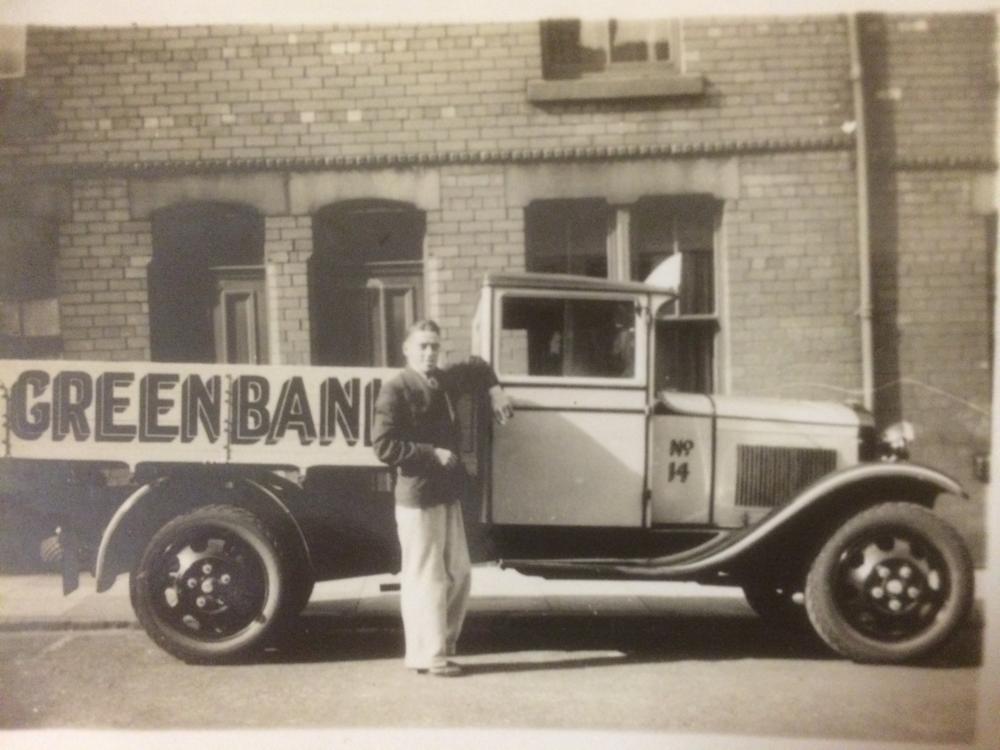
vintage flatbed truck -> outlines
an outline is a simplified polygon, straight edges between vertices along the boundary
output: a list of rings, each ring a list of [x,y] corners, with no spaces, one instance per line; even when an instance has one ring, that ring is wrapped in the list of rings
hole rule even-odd
[[[663,340],[679,297],[676,267],[641,283],[541,274],[487,275],[473,325],[472,352],[492,363],[516,407],[516,417],[496,429],[472,405],[467,450],[476,485],[473,544],[507,567],[544,577],[685,580],[742,587],[751,606],[770,622],[796,628],[809,624],[832,649],[856,661],[897,662],[923,657],[949,638],[967,615],[973,598],[972,562],[960,536],[932,510],[940,494],[965,495],[958,483],[936,470],[904,461],[878,439],[869,413],[850,405],[674,392]],[[315,581],[394,570],[398,564],[387,475],[371,451],[372,408],[390,369],[65,361],[0,360],[3,447],[0,469],[9,486],[50,495],[66,590],[76,587],[79,569],[90,569],[102,591],[127,572],[137,618],[160,647],[189,662],[243,659],[274,638],[306,604]]]

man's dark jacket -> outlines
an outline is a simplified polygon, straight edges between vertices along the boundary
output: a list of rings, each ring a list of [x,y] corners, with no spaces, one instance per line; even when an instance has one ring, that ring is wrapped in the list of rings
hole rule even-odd
[[[441,466],[434,452],[434,448],[445,448],[460,456],[461,437],[455,410],[458,398],[465,394],[481,395],[498,382],[492,368],[482,359],[471,358],[467,361],[434,371],[427,377],[407,367],[382,386],[376,403],[373,431],[373,449],[379,460],[397,469],[395,492],[396,503],[410,507],[427,507],[459,500],[465,488],[466,474],[461,462],[449,469]]]

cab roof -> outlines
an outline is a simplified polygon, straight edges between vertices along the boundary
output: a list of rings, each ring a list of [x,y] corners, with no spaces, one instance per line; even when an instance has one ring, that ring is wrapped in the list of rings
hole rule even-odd
[[[589,276],[562,274],[519,272],[506,272],[502,273],[487,273],[484,279],[484,286],[511,288],[539,288],[580,291],[656,294],[673,294],[674,290],[654,286],[635,281],[619,281]]]

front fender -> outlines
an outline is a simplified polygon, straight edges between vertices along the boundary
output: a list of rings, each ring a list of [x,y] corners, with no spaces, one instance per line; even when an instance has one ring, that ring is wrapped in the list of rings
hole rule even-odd
[[[542,575],[549,569],[571,570],[581,573],[622,576],[632,578],[686,579],[707,577],[739,567],[750,554],[762,550],[782,532],[792,530],[792,539],[801,542],[808,536],[814,537],[834,519],[854,514],[882,500],[906,500],[931,507],[938,493],[951,493],[968,499],[967,494],[956,480],[934,469],[913,463],[872,463],[852,466],[830,474],[809,486],[789,502],[771,513],[754,526],[728,532],[693,550],[661,558],[621,560],[532,561],[523,565],[516,561],[505,561],[509,566]],[[797,523],[803,523],[801,530],[790,528]]]
[[[969,495],[955,479],[935,469],[918,464],[899,462],[880,462],[854,465],[832,473],[808,486],[790,501],[741,534],[738,539],[721,551],[715,562],[732,559],[758,545],[780,530],[807,515],[813,518],[856,513],[880,500],[905,500],[932,507],[938,494],[949,493],[968,499]]]

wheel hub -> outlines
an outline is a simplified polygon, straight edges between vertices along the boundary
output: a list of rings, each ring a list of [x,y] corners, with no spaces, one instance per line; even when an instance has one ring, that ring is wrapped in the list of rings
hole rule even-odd
[[[233,585],[235,571],[231,572],[230,567],[226,560],[207,556],[190,567],[178,576],[177,592],[179,601],[187,608],[200,611],[208,615],[216,615],[226,611],[230,605],[228,600],[231,592],[240,585],[238,581]]]
[[[260,584],[262,574],[259,557],[239,539],[222,532],[215,532],[207,536],[179,540],[163,552],[161,574],[156,585],[158,591],[157,608],[161,615],[192,636],[209,640],[229,638],[258,618],[267,592]]]
[[[901,615],[920,607],[932,592],[923,571],[907,560],[894,558],[876,565],[865,581],[864,590],[874,607],[886,615]]]
[[[883,532],[875,536],[865,537],[848,546],[841,557],[838,603],[845,616],[862,631],[881,640],[898,640],[918,634],[933,621],[944,602],[946,581],[944,568],[930,547],[908,534]]]

